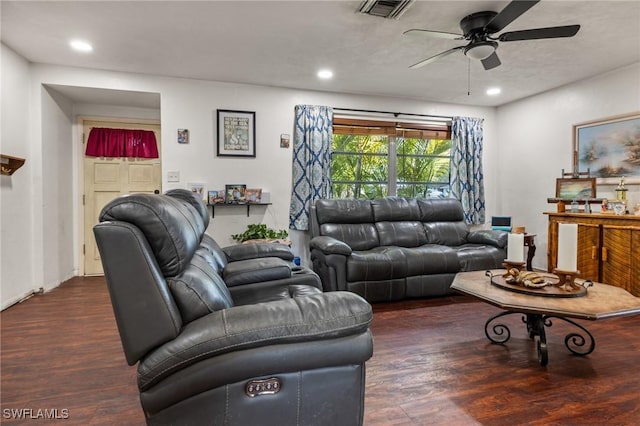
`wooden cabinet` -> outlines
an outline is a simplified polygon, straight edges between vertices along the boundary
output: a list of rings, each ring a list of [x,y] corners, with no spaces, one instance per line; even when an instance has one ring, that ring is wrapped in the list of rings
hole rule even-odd
[[[608,214],[560,213],[544,213],[549,216],[548,233],[548,269],[551,273],[557,263],[558,247],[558,223],[573,223],[578,224],[578,246],[577,267],[580,272],[580,277],[620,287],[628,291],[635,296],[640,297],[640,216],[627,215],[619,216]]]

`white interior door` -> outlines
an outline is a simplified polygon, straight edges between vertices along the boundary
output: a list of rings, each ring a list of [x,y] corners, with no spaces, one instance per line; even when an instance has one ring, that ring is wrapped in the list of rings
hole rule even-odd
[[[103,274],[102,265],[93,232],[93,227],[98,221],[100,211],[109,201],[123,194],[136,193],[148,193],[161,192],[161,166],[160,159],[119,158],[101,158],[84,156],[84,163],[84,275],[96,275]],[[160,154],[160,124],[145,124],[125,122],[110,122],[90,120],[83,120],[84,148],[90,131],[94,127],[150,130],[154,132],[158,143],[158,150]]]

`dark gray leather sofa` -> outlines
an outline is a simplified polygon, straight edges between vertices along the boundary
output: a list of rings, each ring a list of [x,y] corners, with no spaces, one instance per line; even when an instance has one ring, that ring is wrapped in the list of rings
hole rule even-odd
[[[267,281],[262,288],[259,281],[237,283],[233,288],[251,287],[236,298],[221,276],[221,263],[232,264],[207,235],[201,212],[185,194],[159,195],[135,194],[117,199],[106,205],[94,230],[126,359],[130,365],[138,364],[137,380],[141,402],[148,424],[185,425],[288,425],[363,424],[365,361],[372,356],[372,338],[368,327],[372,318],[371,306],[359,296],[346,292],[324,293],[307,278],[316,274],[308,272],[301,283],[293,277]],[[259,271],[250,274],[258,279]]]
[[[320,276],[325,291],[347,290],[359,294],[369,301],[388,301],[414,297],[435,296],[451,294],[450,286],[456,272],[499,268],[506,257],[507,233],[502,231],[483,230],[471,232],[464,221],[462,206],[459,201],[452,199],[420,199],[395,197],[371,200],[341,199],[329,199],[317,200],[311,210],[311,230],[310,253],[314,271]]]

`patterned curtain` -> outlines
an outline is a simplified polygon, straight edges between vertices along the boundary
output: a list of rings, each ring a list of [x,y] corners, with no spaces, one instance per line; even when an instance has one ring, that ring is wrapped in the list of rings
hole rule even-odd
[[[308,230],[311,203],[317,199],[328,198],[330,187],[330,174],[333,116],[332,107],[303,105],[296,105],[295,110],[295,121],[293,155],[293,184],[290,211],[290,229],[297,230]]]
[[[483,119],[463,117],[452,117],[452,145],[453,153],[451,157],[450,174],[451,195],[462,202],[466,223],[471,224],[483,224],[485,220],[485,203],[482,164],[483,136]]]

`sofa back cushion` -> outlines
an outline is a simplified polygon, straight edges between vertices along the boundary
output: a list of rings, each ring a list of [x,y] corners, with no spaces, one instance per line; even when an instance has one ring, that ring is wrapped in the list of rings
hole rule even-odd
[[[391,246],[414,247],[420,246],[427,243],[425,231],[420,220],[420,211],[416,199],[397,197],[386,197],[388,198],[376,199],[371,201],[375,221],[381,246]]]
[[[464,213],[460,201],[453,199],[428,199],[422,198],[416,200],[420,210],[420,221],[425,222],[436,222],[447,221],[449,222],[464,221]]]
[[[426,232],[427,240],[428,244],[436,244],[454,247],[467,243],[467,238],[469,231],[465,222],[433,222],[429,223],[424,223],[423,225]]]
[[[375,226],[370,200],[344,199],[322,199],[315,202],[315,210],[319,228],[319,235],[328,236],[332,237],[344,242],[354,250],[367,250],[380,245],[377,231]]]
[[[464,221],[464,214],[460,201],[453,199],[418,199],[417,201],[420,211],[420,219],[423,223],[426,234],[427,242],[431,244],[437,244],[449,246],[458,246],[466,243],[467,238],[469,231],[468,227]]]

